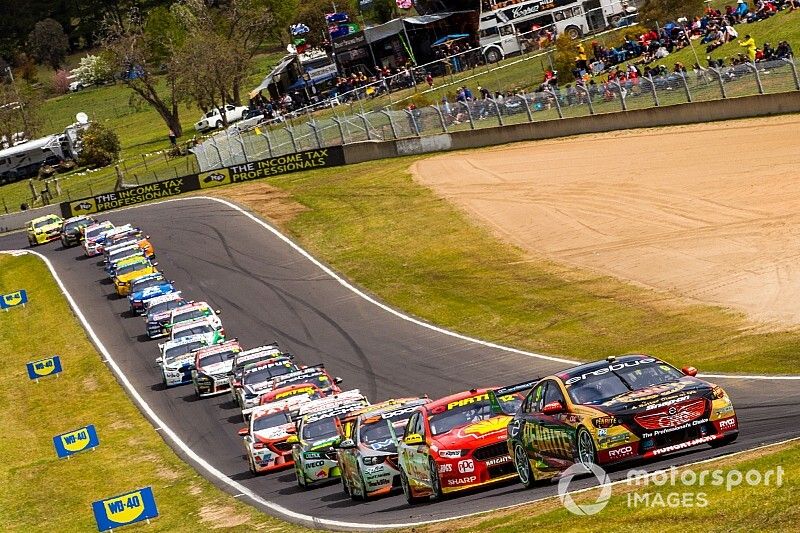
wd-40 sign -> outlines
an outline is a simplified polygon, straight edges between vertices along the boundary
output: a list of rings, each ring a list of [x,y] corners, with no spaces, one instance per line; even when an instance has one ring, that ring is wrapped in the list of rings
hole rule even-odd
[[[60,358],[58,355],[27,363],[26,366],[29,378],[35,380],[62,372],[62,367]]]
[[[7,310],[12,307],[22,305],[24,306],[28,301],[27,294],[25,290],[19,290],[14,292],[0,295],[0,309]]]
[[[85,450],[93,449],[99,445],[99,441],[95,427],[92,424],[79,429],[58,435],[53,437],[54,447],[59,458],[64,458]]]
[[[93,502],[92,507],[99,531],[105,531],[156,517],[158,512],[151,487],[146,487],[135,491]]]

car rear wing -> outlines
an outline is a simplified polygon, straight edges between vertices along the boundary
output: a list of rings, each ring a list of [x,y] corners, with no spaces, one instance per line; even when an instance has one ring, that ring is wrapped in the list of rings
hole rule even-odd
[[[490,403],[493,413],[498,414],[508,414],[503,411],[498,398],[505,396],[524,392],[530,390],[542,379],[538,377],[537,378],[516,384],[498,388],[490,389],[488,393]]]

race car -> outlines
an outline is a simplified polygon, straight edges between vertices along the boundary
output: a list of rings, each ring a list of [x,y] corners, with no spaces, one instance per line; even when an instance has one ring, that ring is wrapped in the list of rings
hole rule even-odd
[[[212,323],[203,318],[199,319],[193,320],[181,323],[170,329],[170,340],[176,340],[183,337],[196,334],[205,335],[209,345],[217,345],[225,340],[225,329],[220,325]]]
[[[300,368],[288,357],[280,356],[266,360],[248,364],[243,369],[240,382],[241,386],[236,388],[234,392],[237,396],[237,403],[242,409],[242,414],[245,418],[245,410],[258,406],[260,395],[272,389],[272,381],[275,377],[294,372]]]
[[[288,356],[291,354],[284,354],[280,349],[276,343],[272,343],[247,350],[240,353],[235,357],[232,370],[229,379],[231,393],[233,402],[239,403],[239,389],[242,387],[241,382],[244,369],[247,365],[257,362],[273,359],[277,357]]]
[[[150,339],[157,338],[168,334],[170,330],[164,326],[169,320],[172,310],[188,303],[182,296],[180,291],[176,291],[162,296],[153,298],[145,302],[145,321],[147,334]]]
[[[111,279],[115,274],[116,268],[123,265],[127,262],[139,257],[144,257],[144,254],[140,248],[134,244],[131,244],[118,247],[111,248],[104,261],[104,270]]]
[[[150,299],[166,295],[176,291],[172,281],[165,279],[161,273],[157,273],[135,279],[137,280],[131,282],[131,291],[128,297],[130,309],[134,315],[141,315],[145,310],[145,305]]]
[[[312,385],[316,387],[326,395],[337,394],[341,392],[339,385],[343,380],[339,377],[332,377],[325,369],[323,364],[317,364],[297,371],[274,378],[271,388],[276,389],[285,387],[291,385],[299,384]]]
[[[161,369],[163,382],[167,388],[192,382],[192,369],[195,359],[195,351],[208,346],[206,337],[202,335],[190,335],[174,341],[169,341],[161,345],[161,356],[155,361]]]
[[[186,305],[178,307],[172,310],[169,320],[164,326],[168,329],[174,328],[185,322],[200,319],[204,319],[219,328],[223,325],[218,315],[221,311],[214,311],[207,302],[199,301],[201,302],[192,302]]]
[[[121,226],[115,226],[99,234],[94,240],[93,246],[95,251],[98,255],[103,253],[106,246],[112,238],[118,235],[125,235],[134,230],[133,226],[129,224],[126,224]]]
[[[94,220],[91,216],[80,216],[72,217],[63,221],[60,233],[60,238],[62,246],[66,248],[78,245],[83,237],[83,228],[95,223]]]
[[[102,222],[90,225],[84,228],[84,235],[83,244],[85,255],[88,257],[93,257],[99,255],[100,253],[97,249],[96,242],[98,238],[106,232],[114,228],[114,225],[109,221],[104,221]]]
[[[523,484],[529,488],[538,480],[553,477],[576,462],[588,466],[595,464],[604,465],[637,459],[647,459],[705,444],[715,447],[733,442],[738,437],[739,425],[731,400],[721,387],[697,378],[697,370],[691,367],[678,370],[662,360],[644,355],[625,355],[578,366],[539,380],[527,396],[508,427],[508,450]]]
[[[136,245],[142,250],[143,254],[151,260],[155,258],[155,253],[154,248],[148,236],[143,235],[140,229],[131,227],[107,236],[102,244],[98,245],[104,252],[109,249],[123,244]]]
[[[49,242],[59,239],[63,220],[56,215],[46,215],[31,220],[26,225],[26,231],[29,245],[32,246]]]
[[[119,296],[127,296],[130,292],[130,285],[132,281],[140,277],[159,272],[155,267],[157,263],[152,263],[147,259],[143,257],[116,269],[115,275],[113,281],[116,291]]]
[[[236,339],[202,349],[196,352],[194,366],[192,370],[192,379],[196,395],[201,398],[216,395],[229,390],[229,384],[228,375],[231,370],[234,357],[243,350]]]
[[[345,426],[344,438],[338,445],[338,461],[341,471],[341,479],[344,492],[353,499],[368,499],[375,496],[388,494],[395,488],[401,488],[397,456],[396,439],[403,437],[406,424],[416,408],[431,401],[426,398],[405,398],[407,399],[391,400],[375,404],[361,413]]]
[[[295,464],[295,472],[298,486],[303,488],[340,477],[340,473],[335,446],[341,440],[342,418],[353,412],[369,406],[369,401],[359,390],[355,389],[321,399],[309,402],[301,406],[297,419],[297,434],[291,436],[286,440],[292,445],[292,459]]]
[[[488,389],[472,389],[467,391],[448,396],[419,407],[408,421],[402,439],[398,439],[400,481],[406,500],[412,504],[427,498],[437,500],[445,493],[473,488],[517,477],[517,473],[508,455],[506,443],[506,427],[523,399],[520,394],[500,395],[495,399],[501,413],[495,412],[491,404]]]
[[[239,430],[239,434],[243,439],[250,471],[255,474],[291,467],[293,463],[291,453],[292,445],[287,442],[288,438],[297,432],[294,419],[301,405],[312,400],[308,395],[302,394],[289,397],[266,406],[259,407],[254,410],[248,426]]]

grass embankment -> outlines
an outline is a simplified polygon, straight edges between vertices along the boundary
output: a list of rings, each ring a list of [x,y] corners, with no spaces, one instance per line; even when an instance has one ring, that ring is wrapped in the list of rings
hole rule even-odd
[[[799,333],[760,333],[747,330],[744,317],[709,306],[673,304],[668,297],[609,278],[560,266],[527,256],[519,249],[502,243],[447,202],[413,181],[409,169],[415,158],[400,158],[279,177],[269,182],[226,187],[215,193],[240,202],[278,224],[313,253],[390,304],[436,324],[485,339],[541,352],[583,359],[595,359],[612,354],[642,352],[660,356],[678,365],[693,364],[703,371],[797,373]],[[272,185],[282,190],[275,195]]]
[[[0,293],[26,287],[30,300],[28,306],[0,314],[0,351],[3,355],[0,377],[4,385],[0,391],[0,421],[5,436],[0,443],[2,462],[0,482],[0,531],[89,531],[95,528],[91,507],[92,501],[145,486],[152,486],[160,514],[146,530],[175,531],[196,531],[200,529],[229,528],[240,530],[269,529],[273,531],[295,531],[301,529],[265,515],[227,495],[212,485],[176,456],[131,402],[106,367],[78,324],[44,264],[33,256],[15,257],[0,255]],[[58,460],[53,449],[52,436],[94,423],[101,443],[95,451],[87,451],[68,460]],[[61,355],[64,371],[60,378],[45,378],[37,384],[28,380],[24,363],[53,354]]]
[[[800,485],[797,474],[800,469],[800,443],[795,442],[760,450],[678,471],[677,482],[674,486],[669,482],[662,486],[651,485],[635,487],[624,483],[613,486],[613,493],[606,507],[597,514],[589,516],[576,516],[568,512],[556,498],[506,511],[494,512],[478,516],[412,530],[427,533],[467,533],[478,532],[515,533],[519,532],[567,530],[571,532],[596,532],[644,530],[655,531],[705,532],[711,529],[717,531],[796,531],[800,522],[800,507],[796,503],[800,495]],[[724,480],[734,468],[743,474],[754,469],[763,475],[772,470],[769,486],[762,484],[751,486],[744,480],[729,491],[725,486],[713,486],[709,474],[704,485],[682,485],[680,475],[687,470],[693,470],[698,478],[703,470],[711,471],[722,469]],[[575,495],[574,500],[580,504],[596,503],[599,491],[594,490]],[[650,502],[663,502],[647,505],[632,498],[634,488],[640,498],[646,493]],[[777,487],[777,466],[783,468],[782,485]],[[690,502],[681,506],[680,501]]]

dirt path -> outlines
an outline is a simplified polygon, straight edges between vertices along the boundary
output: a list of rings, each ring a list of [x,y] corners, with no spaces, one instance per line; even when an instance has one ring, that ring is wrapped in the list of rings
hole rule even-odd
[[[750,320],[777,329],[800,326],[800,115],[771,118],[592,135],[437,156],[416,163],[413,170],[416,178],[493,228],[500,236],[530,252],[574,266],[587,268],[697,301],[715,304],[744,312]]]

